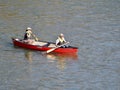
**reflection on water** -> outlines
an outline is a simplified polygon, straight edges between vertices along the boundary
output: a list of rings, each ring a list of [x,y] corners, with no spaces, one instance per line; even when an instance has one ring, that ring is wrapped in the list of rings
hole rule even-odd
[[[28,50],[25,51],[25,56],[30,63],[32,63],[32,52]]]
[[[58,68],[63,70],[65,67],[66,63],[65,62],[65,58],[60,56],[56,56],[53,54],[47,54],[46,57],[51,60],[51,62],[55,60],[57,60],[57,66]]]
[[[57,60],[57,66],[58,68],[63,70],[65,68],[66,64],[66,60],[70,60],[69,59],[73,60],[77,60],[78,58],[77,54],[63,54],[65,53],[61,54],[55,53],[49,53],[51,54],[46,54],[46,57],[51,60],[53,60],[51,61]]]
[[[63,53],[62,54],[58,53],[51,53],[47,54],[43,54],[45,55],[41,54],[41,55],[45,56],[47,59],[51,60],[51,62],[57,61],[57,67],[60,69],[64,69],[66,65],[66,60],[77,60],[78,59],[78,55],[76,54],[71,53],[67,54]],[[31,64],[32,62],[33,56],[32,58],[33,54],[32,56],[32,51],[26,50],[25,52],[25,56],[27,60],[28,60]]]
[[[75,53],[48,53],[50,54],[46,54],[46,57],[54,60],[58,60],[65,59],[65,60],[70,59],[77,60],[78,59],[78,55]]]

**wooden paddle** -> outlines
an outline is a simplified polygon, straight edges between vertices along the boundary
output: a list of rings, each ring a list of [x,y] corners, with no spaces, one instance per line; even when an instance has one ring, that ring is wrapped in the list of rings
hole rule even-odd
[[[52,48],[46,51],[45,53],[49,53],[60,47],[65,45],[69,43],[70,42],[65,42],[65,43],[54,48]]]
[[[33,38],[34,36],[35,41],[38,41],[38,39],[35,34],[32,34]]]

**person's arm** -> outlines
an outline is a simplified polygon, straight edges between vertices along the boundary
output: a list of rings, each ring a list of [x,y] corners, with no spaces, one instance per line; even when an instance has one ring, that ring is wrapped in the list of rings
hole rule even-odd
[[[59,39],[56,40],[56,45],[58,45],[59,41]]]
[[[64,42],[66,42],[65,38],[63,37]]]
[[[35,34],[34,34],[31,32],[32,37],[36,40],[34,41],[38,41],[38,39]]]
[[[35,41],[38,41],[38,38],[34,35],[36,34],[32,34],[33,38],[34,36]]]

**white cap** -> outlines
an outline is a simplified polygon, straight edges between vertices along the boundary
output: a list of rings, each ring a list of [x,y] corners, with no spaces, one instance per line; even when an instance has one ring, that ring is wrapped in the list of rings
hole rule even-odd
[[[27,27],[27,30],[31,30],[33,28]]]
[[[65,35],[61,33],[60,36],[64,36]]]

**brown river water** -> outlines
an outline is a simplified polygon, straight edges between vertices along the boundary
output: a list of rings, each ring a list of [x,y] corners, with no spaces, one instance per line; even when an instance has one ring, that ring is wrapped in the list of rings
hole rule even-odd
[[[0,57],[0,90],[120,90],[120,0],[0,0],[0,52],[1,50]],[[41,40],[55,42],[59,34],[62,33],[65,35],[66,40],[70,42],[69,46],[70,45],[75,46],[79,48],[77,55],[68,55],[52,54],[42,55],[40,51],[35,51],[14,47],[12,43],[11,37],[23,38],[24,33],[27,27],[31,27],[35,35]]]

